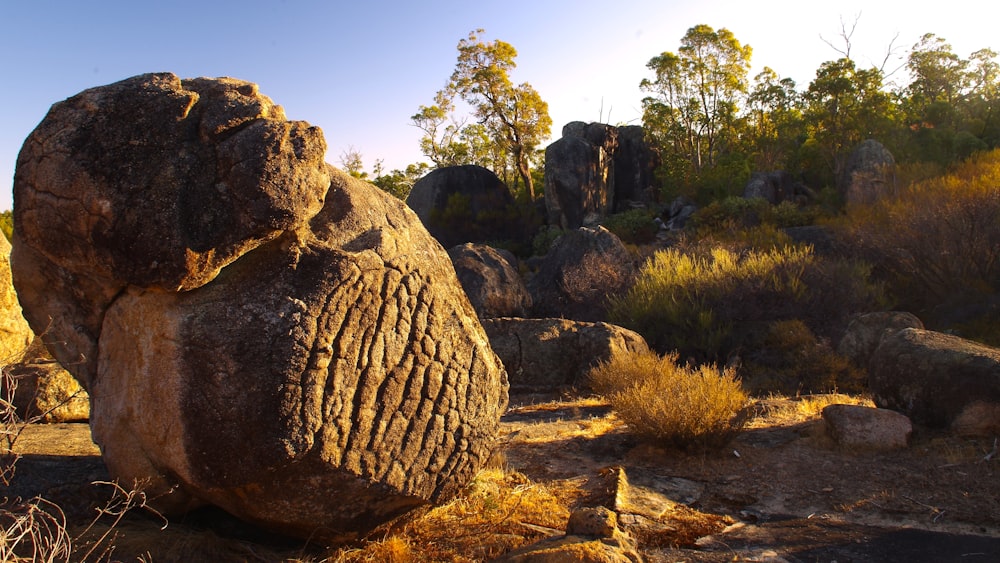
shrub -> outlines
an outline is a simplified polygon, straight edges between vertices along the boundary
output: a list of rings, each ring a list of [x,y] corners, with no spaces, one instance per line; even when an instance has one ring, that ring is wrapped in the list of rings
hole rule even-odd
[[[701,237],[722,235],[728,238],[738,238],[742,231],[760,226],[768,226],[779,229],[814,224],[821,215],[821,206],[802,207],[791,201],[784,201],[776,205],[770,204],[767,200],[760,198],[746,198],[734,196],[714,201],[696,212],[691,220]]]
[[[545,226],[540,229],[533,238],[532,247],[532,256],[543,256],[548,253],[556,239],[565,232],[557,226]]]
[[[605,362],[598,363],[589,373],[589,380],[592,387],[607,398],[618,415],[635,433],[658,442],[686,449],[695,449],[723,446],[743,426],[737,414],[745,406],[747,398],[732,369],[719,370],[713,366],[703,365],[696,368],[678,365],[676,353],[661,356],[648,352],[616,352]]]
[[[837,354],[826,339],[818,339],[802,320],[793,319],[770,322],[759,341],[743,356],[743,368],[741,372],[745,387],[752,392],[763,393],[779,392],[783,394],[822,393],[840,392],[861,393],[866,389],[866,381],[863,373],[852,365],[847,359]]]
[[[621,239],[624,243],[639,244],[646,244],[654,241],[659,230],[659,225],[654,221],[656,213],[647,209],[633,209],[609,216],[601,224]]]
[[[767,323],[779,320],[800,319],[816,334],[825,337],[839,336],[851,313],[876,309],[880,301],[878,287],[868,282],[870,270],[860,263],[816,258],[810,247],[785,246],[768,250],[736,251],[721,247],[688,252],[672,249],[657,252],[643,267],[630,291],[612,300],[609,308],[610,320],[640,333],[658,351],[678,350],[684,357],[700,361],[725,361],[730,355],[755,345],[754,336],[766,328]]]
[[[882,200],[872,205],[852,207],[848,211],[843,232],[844,242],[873,263],[888,282],[889,290],[901,308],[921,313],[931,327],[947,328],[950,323],[972,321],[976,317],[954,318],[954,313],[1000,293],[1000,149],[971,158],[947,175],[919,182],[901,190],[898,196]]]
[[[677,349],[686,356],[693,356],[699,360],[718,360],[725,351],[733,347],[733,323],[740,319],[759,319],[784,301],[800,299],[805,289],[801,281],[802,270],[813,258],[810,250],[788,247],[781,250],[760,252],[751,251],[741,255],[723,248],[715,248],[707,258],[691,255],[672,249],[658,252],[643,267],[632,289],[623,296],[612,300],[609,312],[612,320],[643,335],[658,351]]]

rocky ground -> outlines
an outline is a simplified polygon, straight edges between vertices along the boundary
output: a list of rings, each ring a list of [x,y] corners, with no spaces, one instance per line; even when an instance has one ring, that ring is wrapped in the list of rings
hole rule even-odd
[[[618,511],[620,527],[635,539],[639,551],[647,561],[719,562],[724,561],[1000,561],[1000,469],[995,440],[965,439],[917,428],[909,448],[892,452],[852,451],[837,447],[827,436],[818,411],[829,399],[774,399],[760,402],[747,429],[725,450],[690,454],[639,442],[601,401],[516,396],[503,422],[507,442],[496,464],[552,492],[569,511],[586,506],[607,506]],[[127,561],[145,553],[154,561],[180,560],[180,552],[236,561],[321,560],[323,556],[302,550],[294,541],[268,538],[217,513],[206,512],[161,530],[163,520],[139,516],[118,524],[116,557]],[[2,492],[7,497],[43,494],[62,505],[70,519],[89,520],[102,492],[89,483],[107,477],[85,424],[29,426],[16,443],[22,455],[12,485]],[[536,531],[520,539],[558,535],[560,530],[524,520],[515,524]],[[475,553],[456,556],[463,560],[477,560]]]

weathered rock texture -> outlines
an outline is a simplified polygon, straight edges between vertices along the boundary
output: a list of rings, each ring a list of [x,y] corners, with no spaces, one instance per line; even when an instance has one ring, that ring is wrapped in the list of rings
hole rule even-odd
[[[561,390],[568,387],[587,387],[586,376],[589,370],[600,361],[607,361],[613,353],[646,351],[649,347],[639,334],[624,328],[604,323],[592,323],[555,319],[496,318],[483,321],[483,325],[489,337],[491,345],[503,362],[508,371],[512,390],[538,392]]]
[[[888,450],[905,448],[908,444],[912,431],[912,425],[908,417],[898,412],[886,409],[873,408],[858,405],[836,404],[825,407],[822,412],[822,416],[827,426],[828,433],[838,445],[850,448]]]
[[[872,359],[869,380],[871,391],[877,406],[902,412],[915,422],[931,427],[943,428],[952,427],[969,434],[1000,432],[1000,350],[950,335],[913,328],[907,328],[884,336]]]
[[[620,128],[599,123],[572,122],[563,127],[562,137],[548,146],[545,153],[545,200],[549,224],[559,226],[564,229],[574,229],[584,226],[595,226],[610,213],[627,208],[629,202],[648,203],[656,200],[653,187],[653,171],[657,164],[655,154],[645,141],[641,127]]]
[[[22,314],[22,310],[12,283],[10,262],[11,246],[4,235],[0,235],[0,365],[5,365],[19,361],[33,340],[34,334]]]
[[[869,204],[896,191],[895,159],[886,147],[874,139],[868,139],[855,148],[848,159],[838,185],[841,194],[847,204]]]
[[[538,271],[527,283],[533,299],[533,316],[541,318],[548,317],[557,317],[593,322],[606,320],[606,306],[610,297],[623,293],[634,282],[638,269],[632,256],[618,237],[603,227],[591,228],[584,227],[564,233],[556,240],[542,261]]]
[[[58,358],[89,390],[92,403],[91,426],[111,474],[126,483],[148,479],[147,493],[163,510],[176,511],[207,503],[285,533],[337,541],[352,538],[426,503],[445,499],[464,486],[487,459],[506,400],[505,374],[456,278],[447,255],[400,201],[323,163],[325,144],[321,132],[305,123],[286,121],[281,110],[248,83],[231,79],[184,80],[156,73],[89,90],[54,106],[21,150],[15,180],[14,278],[32,326],[52,325],[45,340]]]
[[[508,251],[495,249],[488,246],[468,243],[447,250],[455,268],[457,276],[471,303],[481,319],[500,317],[525,317],[530,310],[532,303],[531,296],[517,270],[517,258]]]
[[[76,379],[53,359],[35,359],[8,366],[11,376],[16,386],[12,402],[22,420],[37,422],[55,423],[62,422],[82,422],[88,420],[90,409],[89,398]]]
[[[891,311],[870,313],[860,315],[852,319],[838,345],[837,353],[852,361],[856,365],[865,369],[869,368],[872,356],[885,336],[906,328],[913,328],[924,329],[923,323],[911,313]]]

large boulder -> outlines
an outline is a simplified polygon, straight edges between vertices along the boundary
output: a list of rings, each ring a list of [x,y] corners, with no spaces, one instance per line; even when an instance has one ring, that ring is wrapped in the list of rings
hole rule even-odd
[[[491,345],[503,362],[508,371],[512,391],[522,392],[550,392],[572,387],[582,388],[587,386],[586,375],[599,361],[606,361],[615,353],[648,351],[648,347],[642,336],[628,329],[605,323],[593,323],[555,319],[496,318],[483,321],[483,325],[489,337]]]
[[[530,217],[524,217],[507,187],[492,171],[478,165],[463,165],[435,169],[415,183],[406,200],[407,205],[415,212],[429,232],[446,248],[470,242],[477,243],[508,240],[520,242],[530,236]]]
[[[614,211],[619,212],[629,210],[633,204],[649,205],[658,201],[657,183],[654,173],[660,162],[658,154],[646,139],[644,128],[636,125],[618,127],[618,148],[614,155]]]
[[[874,139],[868,139],[853,150],[848,159],[838,183],[839,192],[847,204],[868,204],[896,192],[896,169],[894,157],[886,147]]]
[[[925,329],[923,323],[914,315],[908,312],[891,311],[868,313],[856,316],[850,322],[837,347],[837,353],[850,360],[859,367],[867,369],[876,350],[885,336],[906,328],[912,328]]]
[[[568,229],[597,225],[610,213],[628,210],[634,205],[647,205],[658,200],[653,173],[658,163],[658,156],[647,142],[642,126],[619,127],[599,123],[571,122],[563,127],[561,138],[549,145],[545,153],[545,200],[549,224]]]
[[[458,278],[472,305],[481,319],[500,317],[525,317],[530,310],[532,303],[531,296],[517,269],[517,259],[510,251],[496,249],[488,246],[468,243],[448,250]]]
[[[574,229],[583,226],[594,226],[610,213],[613,203],[613,195],[609,189],[610,163],[611,156],[602,147],[593,145],[586,138],[575,136],[564,137],[547,146],[545,153],[545,199],[549,224],[558,226],[564,229]]]
[[[954,428],[969,434],[992,434],[1000,432],[1000,350],[954,336],[915,328],[907,328],[884,335],[872,358],[868,381],[877,407],[893,409],[907,415],[916,423],[937,428]]]
[[[559,317],[583,321],[606,321],[606,307],[610,298],[621,294],[634,282],[638,269],[634,258],[618,237],[603,227],[591,228],[583,227],[565,233],[557,239],[541,262],[539,269],[528,282],[528,288],[532,295],[534,317]]]
[[[10,260],[11,246],[5,236],[0,235],[0,366],[5,365],[19,361],[34,339],[34,334],[24,317],[12,282]]]
[[[89,90],[55,105],[24,144],[15,176],[14,278],[29,322],[38,328],[51,322],[46,341],[57,357],[90,391],[92,434],[113,477],[124,483],[142,482],[155,507],[174,513],[210,502],[242,518],[285,533],[335,542],[352,539],[427,503],[445,500],[465,486],[488,459],[506,401],[506,375],[456,278],[449,257],[402,202],[323,163],[325,142],[318,128],[285,120],[283,112],[249,83],[231,79],[181,80],[172,74],[152,74]]]

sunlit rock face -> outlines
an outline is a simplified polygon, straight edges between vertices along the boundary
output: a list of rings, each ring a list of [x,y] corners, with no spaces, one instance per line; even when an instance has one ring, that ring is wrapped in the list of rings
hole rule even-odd
[[[85,91],[55,106],[24,144],[15,176],[14,282],[33,328],[46,327],[45,341],[55,356],[90,391],[92,433],[112,474],[126,483],[141,480],[160,509],[179,512],[208,502],[281,532],[335,541],[349,540],[426,503],[445,500],[467,484],[489,456],[507,398],[506,375],[458,281],[448,256],[404,203],[323,163],[326,145],[320,129],[285,119],[283,111],[249,83],[229,78],[184,80],[170,74],[149,74]]]

